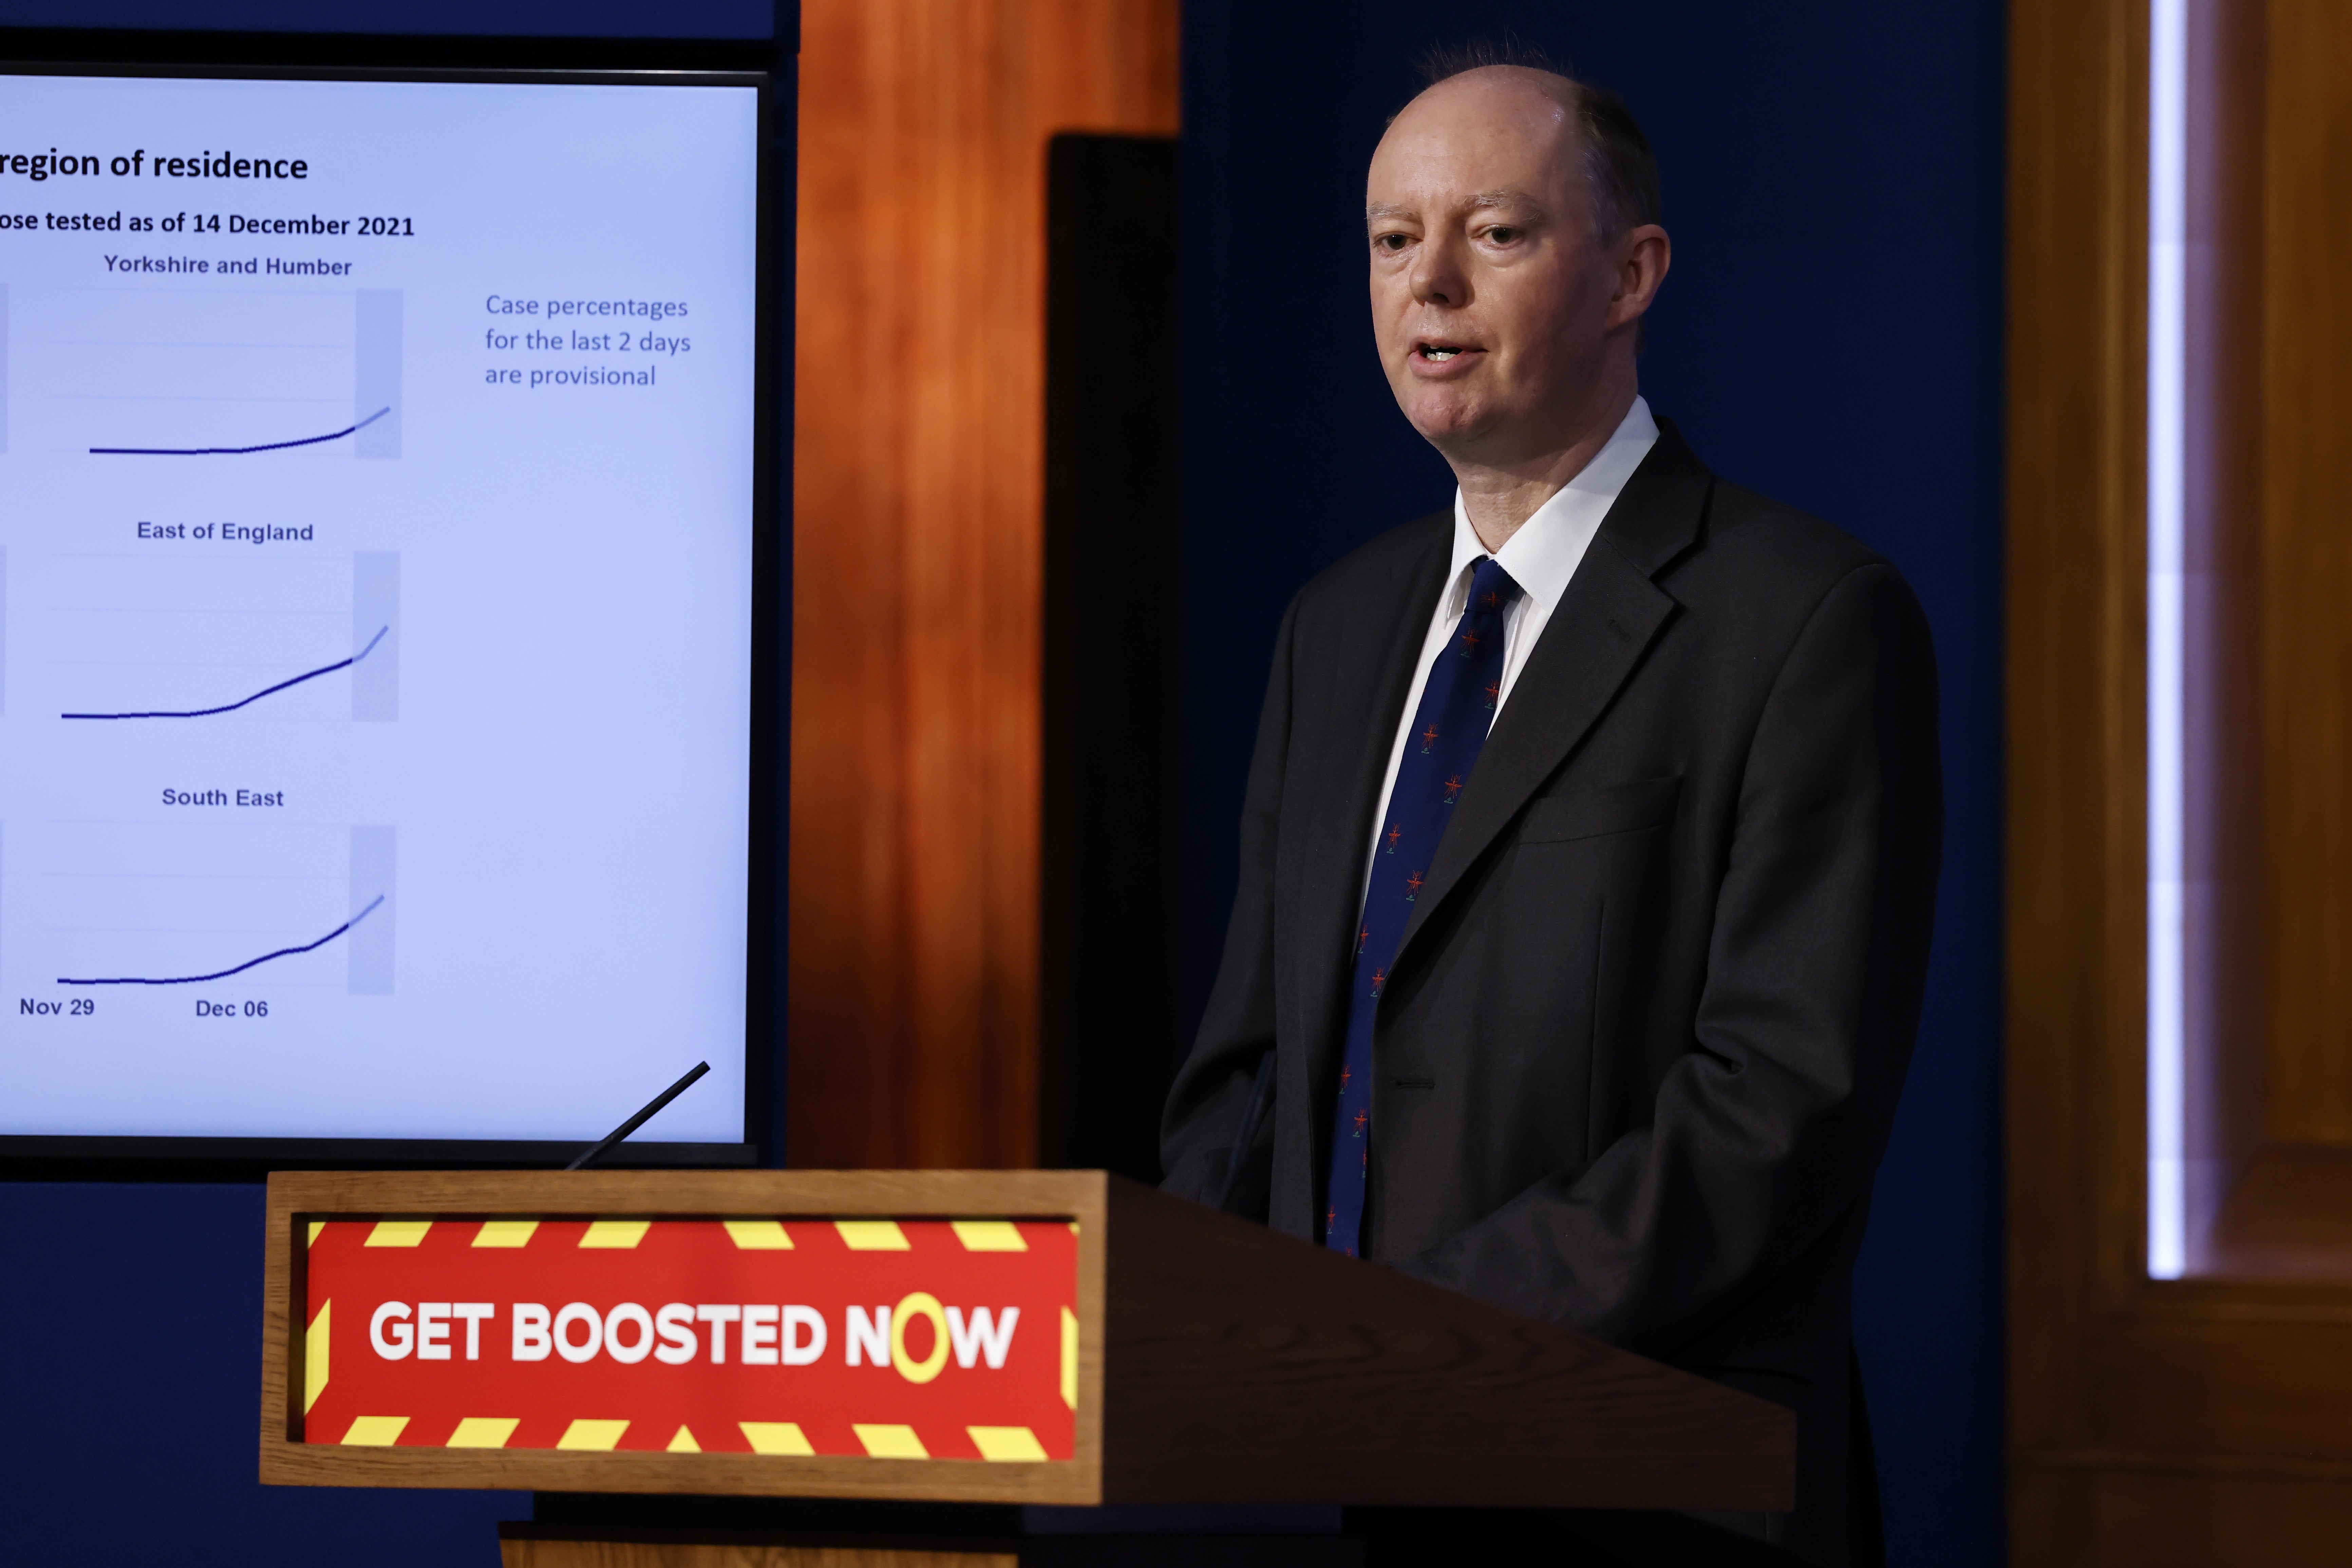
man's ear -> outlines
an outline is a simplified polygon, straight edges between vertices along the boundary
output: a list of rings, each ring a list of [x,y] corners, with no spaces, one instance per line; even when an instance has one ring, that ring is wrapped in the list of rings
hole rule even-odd
[[[1662,226],[1652,224],[1633,227],[1619,243],[1618,286],[1611,306],[1611,327],[1620,326],[1643,315],[1654,302],[1671,267],[1671,239]]]

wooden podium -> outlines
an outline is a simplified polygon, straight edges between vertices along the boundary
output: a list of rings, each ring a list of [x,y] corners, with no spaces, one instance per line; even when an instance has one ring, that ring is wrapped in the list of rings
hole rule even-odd
[[[1786,1510],[1794,1496],[1794,1416],[1787,1411],[1559,1328],[1352,1260],[1097,1172],[584,1172],[276,1174],[269,1182],[260,1468],[264,1483],[1050,1504],[1343,1504]],[[681,1555],[564,1555],[556,1542],[509,1540],[509,1564],[698,1563]],[[952,1555],[864,1561],[994,1562]]]

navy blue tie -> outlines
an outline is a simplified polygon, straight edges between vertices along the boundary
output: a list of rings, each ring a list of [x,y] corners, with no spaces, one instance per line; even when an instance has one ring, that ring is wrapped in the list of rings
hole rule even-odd
[[[1331,1130],[1325,1246],[1359,1257],[1368,1181],[1374,1035],[1381,997],[1391,964],[1454,808],[1484,746],[1498,704],[1504,664],[1506,611],[1520,588],[1493,558],[1482,558],[1475,571],[1465,608],[1448,644],[1433,661],[1390,796],[1371,867],[1357,941],[1346,1037]]]

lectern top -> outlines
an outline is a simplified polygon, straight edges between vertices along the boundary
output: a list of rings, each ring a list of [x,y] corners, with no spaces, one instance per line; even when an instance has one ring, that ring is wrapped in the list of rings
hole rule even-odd
[[[1790,1412],[1562,1330],[1094,1172],[583,1172],[278,1174],[270,1181],[261,1468],[265,1482],[1042,1502],[1290,1502],[1786,1509],[1793,1502],[1794,1420]]]

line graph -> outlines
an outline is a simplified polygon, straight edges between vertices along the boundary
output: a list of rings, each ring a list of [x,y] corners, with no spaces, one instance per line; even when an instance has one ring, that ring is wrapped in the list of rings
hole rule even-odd
[[[60,719],[77,721],[107,721],[202,718],[236,711],[262,699],[326,675],[360,664],[391,631],[389,625],[381,627],[356,655],[281,681],[235,702],[199,710],[107,712],[61,712]]]
[[[331,433],[278,442],[239,447],[92,447],[88,449],[91,455],[185,456],[247,455],[314,446],[352,436],[391,414],[389,405],[350,426]]]
[[[49,820],[47,863],[37,871],[42,889],[37,958],[20,951],[16,960],[63,990],[97,987],[151,992],[232,982],[286,997],[389,996],[394,993],[395,936],[400,919],[397,830],[392,824],[262,819],[245,813],[191,815],[174,806],[164,815],[95,816]]]
[[[171,467],[174,459],[205,459],[199,468],[242,457],[275,467],[315,460],[400,458],[404,422],[404,298],[401,290],[276,289],[232,282],[216,287],[134,286],[15,288],[10,298],[9,445],[14,448],[150,460],[131,467]]]
[[[384,901],[385,895],[379,894],[358,912],[332,931],[309,943],[279,949],[224,970],[205,974],[169,977],[59,978],[56,983],[62,985],[87,986],[127,985],[163,986],[209,983],[228,978],[273,961],[316,951],[349,932]]]

